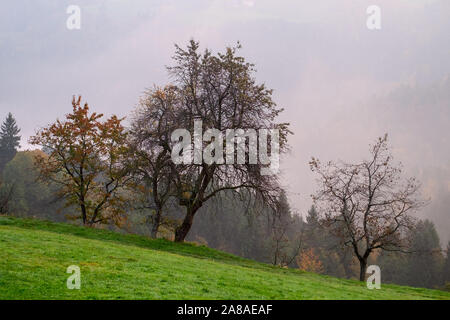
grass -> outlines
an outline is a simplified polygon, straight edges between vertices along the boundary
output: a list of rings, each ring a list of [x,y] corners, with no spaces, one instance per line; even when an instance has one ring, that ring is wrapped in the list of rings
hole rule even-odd
[[[381,290],[368,290],[364,284],[357,281],[340,279],[291,269],[284,269],[241,258],[202,246],[191,244],[179,244],[160,239],[154,240],[144,237],[39,220],[0,217],[0,299],[450,299],[450,292],[383,284]],[[65,272],[69,265],[78,265],[81,270],[81,290],[69,290],[66,286],[66,280],[70,275]]]

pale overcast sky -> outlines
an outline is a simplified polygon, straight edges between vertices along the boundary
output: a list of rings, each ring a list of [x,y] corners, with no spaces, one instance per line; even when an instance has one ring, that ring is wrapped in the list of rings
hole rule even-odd
[[[368,154],[368,145],[378,136],[389,133],[396,160],[404,162],[406,174],[417,176],[423,183],[424,194],[431,198],[431,204],[419,214],[434,221],[443,242],[449,240],[450,218],[450,1],[366,0],[345,1],[339,0],[292,1],[238,0],[205,1],[97,0],[14,0],[0,4],[0,118],[11,110],[22,129],[22,146],[27,149],[27,139],[36,129],[71,111],[70,101],[73,94],[81,94],[95,111],[126,116],[133,110],[143,90],[155,84],[163,85],[168,82],[165,65],[170,65],[175,43],[183,45],[191,38],[199,40],[202,46],[217,50],[240,41],[243,46],[242,54],[258,68],[257,78],[275,90],[275,101],[286,110],[282,120],[290,121],[295,134],[290,141],[292,152],[283,161],[283,183],[288,189],[293,207],[304,214],[311,204],[310,195],[314,190],[314,178],[306,164],[312,155],[324,160],[341,159],[355,161]],[[374,4],[381,8],[381,30],[370,30],[366,27],[367,7]],[[81,10],[81,30],[68,30],[66,26],[68,5],[78,5]]]

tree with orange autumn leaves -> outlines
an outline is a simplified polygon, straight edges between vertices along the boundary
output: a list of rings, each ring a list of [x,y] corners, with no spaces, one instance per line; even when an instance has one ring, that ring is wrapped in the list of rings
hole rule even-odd
[[[39,145],[48,150],[48,157],[36,156],[35,162],[40,174],[39,179],[46,182],[53,182],[60,186],[59,191],[59,197],[66,200],[66,207],[77,207],[80,213],[74,218],[81,218],[84,225],[90,225],[113,222],[117,224],[123,221],[125,217],[121,208],[124,201],[122,190],[131,180],[125,159],[127,154],[125,143],[127,135],[121,123],[123,119],[113,116],[104,121],[100,121],[103,115],[95,113],[89,114],[89,107],[87,103],[81,106],[81,96],[76,99],[74,95],[72,102],[73,112],[67,115],[64,121],[59,120],[45,128],[39,130],[36,134],[30,138],[30,144]]]
[[[296,260],[298,265],[299,269],[306,271],[317,273],[323,273],[324,271],[323,265],[318,256],[315,252],[314,249],[310,248],[303,251],[298,255]]]

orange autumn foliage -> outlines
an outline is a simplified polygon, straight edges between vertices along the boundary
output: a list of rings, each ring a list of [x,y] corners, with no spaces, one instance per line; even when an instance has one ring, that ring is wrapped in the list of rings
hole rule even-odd
[[[319,259],[317,254],[316,256],[314,249],[311,248],[300,253],[300,254],[297,258],[297,264],[299,268],[300,269],[306,271],[317,273],[323,273],[324,269],[321,261]]]
[[[100,121],[103,115],[95,113],[90,114],[88,104],[81,105],[81,97],[73,97],[72,105],[73,113],[66,115],[66,119],[57,121],[47,127],[41,129],[29,139],[31,144],[43,146],[48,152],[48,156],[36,156],[35,164],[39,171],[41,181],[59,184],[59,197],[65,199],[67,207],[78,208],[79,214],[74,218],[81,218],[83,224],[93,225],[97,223],[115,222],[121,224],[126,220],[121,205],[124,200],[121,192],[130,180],[129,173],[124,163],[127,152],[125,145],[127,133],[121,123],[123,119],[113,116],[104,121]]]

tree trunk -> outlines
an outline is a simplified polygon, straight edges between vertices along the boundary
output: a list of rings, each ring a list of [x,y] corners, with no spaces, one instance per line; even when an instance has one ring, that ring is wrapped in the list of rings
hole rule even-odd
[[[151,232],[151,238],[156,239],[161,220],[161,210],[159,209],[157,209],[153,221]]]
[[[81,209],[82,215],[83,225],[86,225],[87,219],[86,207],[85,206],[83,202],[81,205]]]
[[[365,259],[361,259],[360,262],[360,275],[359,280],[361,281],[365,281],[367,266],[367,260]]]
[[[187,235],[192,225],[194,216],[198,208],[191,208],[187,207],[187,213],[183,222],[180,226],[176,228],[175,233],[175,242],[184,242],[185,238]]]

